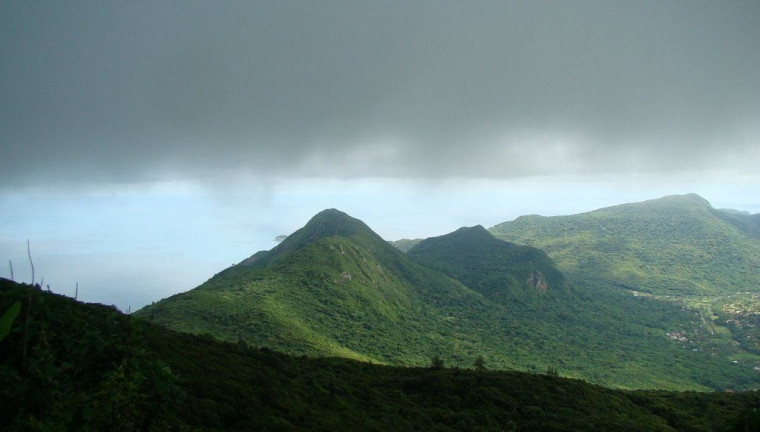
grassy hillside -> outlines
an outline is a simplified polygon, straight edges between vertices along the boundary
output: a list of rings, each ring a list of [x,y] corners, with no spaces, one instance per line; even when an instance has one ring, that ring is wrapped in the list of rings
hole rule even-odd
[[[319,214],[271,251],[261,252],[213,277],[196,289],[165,299],[136,313],[140,317],[176,330],[302,355],[336,356],[391,365],[424,366],[437,354],[449,365],[469,368],[481,355],[493,369],[539,371],[555,369],[563,375],[615,387],[707,390],[754,388],[760,384],[760,375],[753,369],[760,361],[742,358],[742,364],[732,364],[740,349],[734,346],[719,346],[703,332],[699,314],[648,298],[594,291],[582,285],[571,290],[543,251],[511,245],[490,236],[483,228],[462,231],[446,237],[463,243],[442,249],[434,247],[439,240],[432,239],[408,256],[389,245],[361,222],[333,209]],[[671,338],[672,334],[685,334],[683,340]],[[504,287],[510,295],[496,295]],[[455,253],[444,261],[446,250]],[[422,259],[426,247],[429,260]]]
[[[691,194],[611,207],[577,215],[554,217],[527,216],[492,227],[489,232],[502,239],[532,245],[546,250],[568,277],[585,289],[596,292],[626,292],[673,304],[699,316],[691,325],[684,323],[681,330],[671,329],[667,336],[675,342],[686,340],[693,341],[695,335],[702,341],[697,349],[725,353],[733,364],[756,364],[760,359],[760,274],[760,216],[731,210],[717,210],[699,196]],[[691,336],[685,337],[684,331],[690,327]]]
[[[738,291],[760,291],[760,238],[758,234],[758,216],[714,210],[707,201],[696,195],[684,195],[606,208],[578,215],[553,217],[525,216],[495,226],[489,230],[497,237],[512,242],[529,245],[545,250],[564,272],[576,280],[588,283],[601,281],[629,289],[660,295],[683,296],[705,296],[734,293]]]
[[[71,299],[0,279],[0,324],[8,323],[8,333],[0,332],[0,426],[7,431],[50,430],[174,431],[318,430],[430,430],[641,431],[713,431],[754,430],[758,425],[758,393],[682,393],[612,390],[554,376],[495,371],[477,370],[387,367],[343,359],[317,359],[289,356],[265,349],[251,349],[243,343],[223,343],[207,337],[176,333],[101,305],[81,304]],[[18,304],[18,314],[5,315]]]
[[[710,387],[721,388],[713,379],[725,371],[715,374],[739,358],[748,368],[758,363],[757,357],[745,356],[747,348],[740,348],[724,338],[711,337],[715,327],[705,322],[701,313],[647,297],[631,297],[612,290],[598,290],[594,287],[570,284],[545,252],[528,246],[521,246],[496,239],[481,226],[462,228],[450,234],[425,240],[410,250],[407,254],[420,262],[459,280],[494,302],[495,317],[510,326],[529,325],[535,336],[520,334],[510,336],[517,341],[513,355],[526,345],[532,347],[527,356],[546,359],[561,365],[564,373],[587,379],[631,387],[670,386],[679,374],[686,371],[701,377],[698,381]],[[710,359],[693,353],[709,353]],[[747,383],[757,378],[745,376]],[[547,357],[546,352],[554,353],[554,357]]]
[[[137,316],[152,316],[154,321],[178,330],[199,334],[206,333],[231,341],[240,339],[257,346],[264,346],[297,354],[338,356],[386,363],[426,364],[433,352],[453,352],[457,343],[471,344],[475,327],[470,325],[467,316],[485,311],[484,299],[458,282],[416,263],[384,241],[361,222],[335,210],[328,210],[317,215],[305,226],[269,252],[260,253],[222,272],[196,289],[159,302],[138,312]]]

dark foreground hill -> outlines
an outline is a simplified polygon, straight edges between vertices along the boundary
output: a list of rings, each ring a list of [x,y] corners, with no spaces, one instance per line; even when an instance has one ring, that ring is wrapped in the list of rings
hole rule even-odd
[[[659,431],[710,431],[757,430],[760,396],[756,393],[685,393],[613,390],[559,377],[510,372],[475,370],[388,367],[342,359],[317,359],[287,356],[265,349],[251,349],[242,343],[223,343],[210,338],[178,333],[122,314],[113,308],[79,302],[0,278],[0,423],[2,430],[217,431],[366,430],[371,431],[404,430]]]
[[[137,312],[137,316],[178,331],[210,335],[218,339],[300,355],[338,357],[398,366],[426,366],[436,354],[452,367],[472,368],[476,358],[483,357],[492,369],[540,372],[554,369],[563,375],[613,387],[689,390],[753,389],[760,385],[760,374],[753,359],[737,358],[742,347],[712,341],[703,329],[699,313],[666,302],[609,291],[600,291],[581,285],[572,287],[544,251],[497,240],[481,227],[466,228],[445,236],[425,240],[405,254],[390,245],[360,221],[336,210],[326,210],[313,217],[306,225],[270,251],[260,252],[225,270],[193,290],[167,298]]]

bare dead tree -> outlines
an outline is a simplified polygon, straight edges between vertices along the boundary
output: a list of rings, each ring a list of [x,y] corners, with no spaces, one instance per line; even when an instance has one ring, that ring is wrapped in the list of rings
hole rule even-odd
[[[30,243],[28,239],[27,241],[27,246],[28,258],[30,263],[32,274],[32,278],[31,282],[33,286],[35,282],[35,271],[30,250]]]

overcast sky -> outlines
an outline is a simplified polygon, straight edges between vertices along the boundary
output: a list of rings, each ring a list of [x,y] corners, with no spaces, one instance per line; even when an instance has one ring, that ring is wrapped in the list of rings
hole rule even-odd
[[[272,237],[298,229],[318,210],[335,206],[363,220],[387,239],[441,235],[463,225],[493,225],[527,213],[568,214],[675,193],[697,192],[715,205],[760,213],[760,2],[754,1],[395,1],[61,1],[0,1],[0,259],[13,261],[16,280],[30,280],[25,241],[30,239],[37,272],[54,291],[69,294],[78,280],[82,299],[135,308],[196,285],[233,262],[273,246]]]

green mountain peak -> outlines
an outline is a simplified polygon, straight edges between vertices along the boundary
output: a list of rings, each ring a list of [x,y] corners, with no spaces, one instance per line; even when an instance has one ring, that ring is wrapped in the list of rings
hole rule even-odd
[[[423,251],[445,247],[454,247],[460,249],[459,253],[472,253],[479,254],[485,250],[491,248],[495,245],[499,247],[505,244],[505,242],[496,238],[481,225],[477,225],[472,227],[462,227],[450,233],[444,235],[429,238],[422,241],[407,252],[411,256],[420,255]]]
[[[708,200],[695,193],[686,193],[688,194],[679,195],[677,194],[665,196],[661,198],[653,200],[651,201],[667,201],[685,203],[693,203],[698,204],[705,207],[712,208],[712,206]]]
[[[693,193],[678,195],[670,195],[655,199],[644,201],[640,203],[633,203],[628,205],[654,206],[678,208],[692,208],[704,210],[712,210],[713,208],[709,201],[697,194]]]
[[[358,242],[371,244],[377,242],[385,245],[386,242],[363,222],[339,210],[333,208],[324,210],[318,213],[309,220],[305,226],[290,235],[277,246],[269,251],[260,251],[240,263],[244,265],[260,266],[265,265],[280,257],[285,256],[323,238],[334,237],[350,238]]]
[[[490,243],[495,241],[500,243],[504,242],[494,237],[487,229],[480,225],[469,227],[462,227],[450,233],[440,236],[432,237],[422,240],[407,251],[410,252],[416,249],[416,253],[429,247],[443,243],[448,244],[455,244],[461,248],[472,248],[479,249]],[[415,254],[413,251],[411,255]]]
[[[301,230],[301,234],[310,238],[315,239],[334,236],[349,237],[360,235],[369,235],[379,237],[365,224],[361,220],[354,218],[343,212],[334,208],[324,210],[313,216]]]
[[[440,271],[464,283],[471,288],[489,297],[501,300],[514,295],[520,296],[528,292],[544,292],[560,288],[563,292],[567,286],[565,278],[546,253],[533,247],[516,245],[496,238],[482,226],[478,225],[473,227],[463,227],[449,234],[424,240],[406,252],[409,256],[427,266]]]
[[[481,225],[477,225],[470,227],[462,227],[448,235],[453,236],[464,236],[464,237],[480,239],[493,238],[493,236]]]
[[[322,355],[394,363],[404,360],[420,365],[428,362],[434,337],[427,332],[414,333],[409,326],[439,330],[451,333],[463,331],[442,320],[464,306],[480,305],[483,299],[459,282],[421,265],[390,245],[361,221],[334,208],[319,213],[270,251],[259,252],[248,259],[219,273],[197,288],[168,298],[136,312],[136,316],[155,316],[154,322],[191,333],[210,333],[220,338],[233,341],[237,338],[296,354]],[[391,351],[381,349],[393,341],[394,335],[404,335],[412,342]]]

